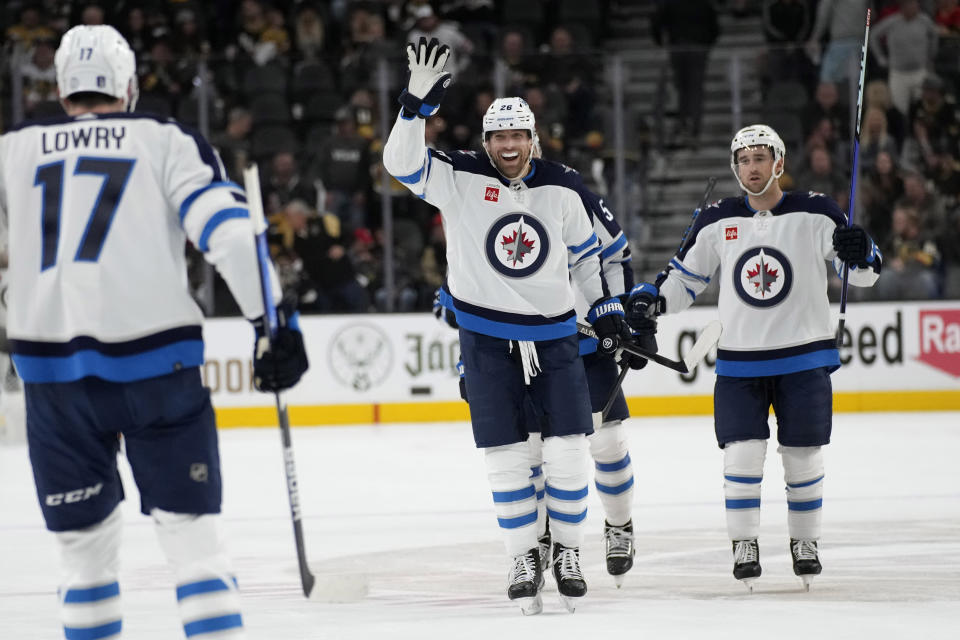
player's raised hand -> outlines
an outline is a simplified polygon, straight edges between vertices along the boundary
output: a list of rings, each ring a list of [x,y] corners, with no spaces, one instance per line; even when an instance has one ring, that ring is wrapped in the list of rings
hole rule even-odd
[[[436,113],[448,87],[452,81],[451,73],[442,71],[450,54],[449,46],[440,44],[435,37],[428,42],[425,37],[420,37],[418,44],[408,43],[406,48],[410,75],[407,86],[400,95],[399,101],[404,108],[403,115],[407,120],[415,116],[426,118]]]

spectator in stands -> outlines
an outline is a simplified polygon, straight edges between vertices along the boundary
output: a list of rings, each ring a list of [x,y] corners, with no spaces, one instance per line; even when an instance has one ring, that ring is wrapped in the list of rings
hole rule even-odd
[[[423,4],[415,7],[413,12],[414,22],[413,28],[407,33],[407,42],[417,43],[421,37],[425,37],[428,41],[432,38],[436,38],[442,43],[450,47],[450,55],[445,66],[445,70],[450,72],[456,78],[460,72],[466,70],[470,63],[470,57],[474,50],[474,44],[460,30],[454,23],[440,20],[429,4]]]
[[[820,81],[825,82],[838,83],[851,79],[855,82],[864,31],[868,0],[819,0],[814,26],[807,47],[807,51],[814,63],[820,65]],[[821,42],[825,37],[829,38],[821,57]]]
[[[894,139],[898,148],[902,148],[907,133],[906,118],[902,113],[891,105],[889,89],[885,81],[881,80],[875,80],[867,83],[864,92],[863,110],[873,107],[880,109],[886,115],[888,132]]]
[[[57,33],[43,22],[43,15],[38,7],[28,4],[20,10],[19,21],[6,30],[6,39],[12,44],[15,51],[26,52],[32,48],[37,39],[57,40]]]
[[[937,193],[929,187],[925,178],[920,172],[905,169],[902,173],[904,185],[904,194],[898,203],[912,206],[918,213],[920,222],[923,228],[933,234],[937,234],[942,230],[946,217],[946,212],[943,201]]]
[[[20,70],[23,80],[23,96],[25,113],[28,118],[52,115],[62,112],[57,102],[59,96],[56,83],[56,70],[54,64],[55,44],[54,40],[46,38],[38,38],[34,40],[32,55],[25,61]],[[37,107],[42,104],[49,108],[42,113],[36,113]]]
[[[943,233],[938,236],[939,244],[943,262],[944,270],[943,297],[950,299],[960,298],[960,208],[953,210],[949,216]]]
[[[931,140],[944,138],[948,138],[955,141],[960,140],[960,115],[954,94],[946,94],[943,81],[938,77],[931,74],[924,78],[921,85],[922,90],[919,98],[911,104],[909,115],[910,122],[923,127],[925,137]]]
[[[561,161],[568,160],[564,154],[566,143],[566,129],[564,124],[567,119],[567,106],[562,94],[550,87],[530,86],[524,93],[524,97],[535,116],[538,135],[544,159]]]
[[[312,5],[306,4],[300,7],[297,12],[294,25],[294,36],[297,50],[304,59],[315,60],[319,58],[326,43],[325,34],[325,23],[318,9]]]
[[[171,39],[173,49],[180,63],[186,63],[194,67],[201,57],[206,56],[210,51],[210,44],[206,39],[196,14],[193,10],[184,8],[178,11],[175,16],[173,33]]]
[[[336,131],[323,145],[316,155],[317,174],[322,185],[321,189],[325,192],[325,210],[331,212],[337,216],[342,224],[351,230],[366,226],[366,208],[371,187],[369,169],[371,162],[369,151],[369,141],[357,134],[354,113],[349,107],[343,107],[336,113]]]
[[[149,56],[141,65],[139,84],[141,96],[153,98],[150,105],[154,105],[158,112],[163,111],[160,115],[170,115],[174,112],[175,108],[184,89],[189,90],[190,86],[189,78],[181,78],[181,69],[178,69],[169,41],[167,37],[159,37],[152,42]]]
[[[807,189],[825,194],[836,200],[840,200],[837,195],[842,193],[846,185],[846,181],[839,172],[834,171],[831,154],[822,146],[811,149],[807,157],[807,167],[799,173],[795,180],[798,184],[802,184]]]
[[[837,135],[844,138],[848,137],[850,113],[846,105],[841,102],[837,85],[832,82],[820,81],[814,93],[814,99],[803,108],[801,114],[804,136],[808,137],[818,123],[825,118],[830,120],[833,128]]]
[[[424,285],[428,291],[435,291],[444,283],[447,271],[446,241],[440,213],[435,213],[431,221],[429,236],[420,258],[421,269]]]
[[[282,210],[290,202],[295,199],[303,200],[310,208],[316,208],[318,198],[316,188],[312,185],[303,181],[294,154],[283,150],[272,157],[269,179],[263,191],[266,213],[272,215]]]
[[[676,91],[679,116],[677,135],[682,143],[695,144],[699,136],[704,99],[704,86],[707,62],[711,48],[719,36],[719,27],[716,8],[711,0],[689,0],[682,2],[659,0],[653,17],[652,34],[656,44],[667,47]]]
[[[845,173],[849,171],[849,164],[848,145],[845,140],[839,139],[831,119],[823,118],[816,123],[804,142],[805,155],[809,156],[814,148],[822,147],[831,155],[832,163],[836,170],[841,171]]]
[[[239,31],[234,43],[227,47],[227,56],[238,61],[241,66],[252,63],[261,66],[271,61],[282,57],[283,52],[289,49],[289,36],[283,28],[271,23],[268,19],[267,12],[259,0],[243,0],[238,17]]]
[[[476,149],[481,147],[482,119],[494,98],[492,88],[487,85],[482,85],[475,90],[468,102],[468,106],[461,112],[444,112],[452,123],[450,140],[452,149]]]
[[[352,264],[341,239],[341,228],[338,219],[333,215],[319,216],[305,201],[294,199],[286,204],[283,211],[287,223],[292,231],[292,249],[302,262],[305,275],[316,285],[318,297],[315,304],[319,311],[352,313],[366,311],[369,303],[367,293],[358,281]]]
[[[135,6],[128,10],[121,32],[136,55],[136,59],[141,60],[146,56],[149,49],[149,42],[150,38],[147,26],[145,12],[143,8]]]
[[[873,289],[878,299],[929,299],[938,297],[940,289],[940,282],[936,271],[939,261],[939,252],[933,235],[928,231],[924,230],[919,211],[913,206],[903,203],[899,203],[894,207],[892,221],[892,235],[886,243],[887,248],[884,254],[884,273]]]
[[[544,69],[543,58],[530,52],[531,47],[526,32],[516,29],[507,29],[503,34],[500,47],[500,57],[507,69],[506,89],[508,94],[519,94],[523,87],[540,85]]]
[[[550,36],[549,53],[544,62],[543,79],[548,86],[556,89],[566,100],[567,114],[565,135],[570,138],[582,137],[593,125],[593,109],[595,100],[594,79],[599,75],[588,55],[582,53],[568,29],[561,26],[553,29]]]
[[[234,107],[229,111],[225,130],[211,136],[211,143],[217,148],[229,176],[231,180],[239,184],[243,182],[242,173],[247,164],[250,157],[250,135],[253,123],[252,115],[248,109],[241,107]]]
[[[960,37],[960,1],[956,0],[937,0],[937,8],[934,17],[934,21],[937,26],[938,35],[941,37]]]
[[[888,132],[886,116],[879,107],[868,107],[864,113],[861,131],[859,163],[863,171],[869,171],[875,164],[879,153],[883,152],[895,157],[900,153],[894,138]]]
[[[353,231],[352,242],[349,249],[349,254],[357,275],[358,282],[369,292],[376,291],[380,286],[383,277],[382,246],[377,245],[373,233],[367,228],[360,228]]]
[[[945,211],[949,212],[957,209],[960,204],[960,161],[958,157],[956,145],[948,139],[941,138],[932,143],[932,161],[927,171],[926,176],[940,197]]]
[[[380,59],[392,59],[396,52],[396,45],[387,37],[383,17],[365,5],[357,5],[351,9],[348,35],[345,48],[340,63],[341,88],[345,94],[350,94],[359,89],[369,89],[375,85],[377,66]],[[396,64],[394,70],[402,68]]]
[[[100,25],[105,24],[106,14],[104,8],[98,4],[94,3],[90,3],[83,7],[81,12],[80,23],[84,25]]]
[[[890,236],[892,211],[892,204],[900,199],[904,192],[903,181],[899,174],[895,161],[896,157],[886,152],[881,151],[877,156],[875,164],[870,170],[866,171],[863,179],[860,197],[861,208],[865,219],[862,224],[869,232],[872,237],[883,241]]]
[[[764,0],[762,8],[763,30],[767,46],[761,61],[762,75],[765,86],[775,80],[798,80],[809,86],[808,77],[812,72],[812,66],[804,51],[803,46],[809,36],[812,20],[812,11],[807,0]]]
[[[932,67],[937,45],[937,33],[932,18],[920,11],[919,0],[900,0],[900,12],[884,19],[871,29],[870,51],[880,66],[889,69],[888,82],[893,106],[907,115],[912,100],[919,90],[925,76]]]

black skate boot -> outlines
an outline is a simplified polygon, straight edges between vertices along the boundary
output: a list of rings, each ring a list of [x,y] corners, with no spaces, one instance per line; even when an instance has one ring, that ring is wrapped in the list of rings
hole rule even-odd
[[[818,543],[814,540],[800,540],[791,538],[790,543],[790,549],[793,562],[793,569],[795,574],[800,578],[804,585],[806,591],[810,591],[810,585],[814,577],[822,572],[822,566],[819,560],[818,549]]]
[[[557,585],[561,601],[569,612],[574,612],[577,600],[585,595],[588,589],[580,568],[579,548],[573,547],[566,547],[559,543],[554,543],[552,557],[552,569]]]
[[[756,538],[750,540],[743,540],[733,541],[734,566],[733,570],[733,574],[735,578],[743,582],[752,594],[753,589],[752,582],[761,575],[762,571],[759,561],[759,550]]]
[[[539,548],[532,548],[527,553],[514,556],[513,565],[508,576],[508,585],[507,594],[509,599],[517,601],[524,615],[534,615],[542,612],[542,599],[540,594],[544,581],[539,561]]]
[[[605,521],[604,534],[607,572],[613,577],[617,588],[621,587],[626,573],[632,568],[635,552],[632,519],[623,526],[614,526]]]

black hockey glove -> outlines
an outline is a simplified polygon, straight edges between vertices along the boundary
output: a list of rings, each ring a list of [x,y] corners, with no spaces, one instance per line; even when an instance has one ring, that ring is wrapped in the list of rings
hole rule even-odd
[[[589,310],[587,317],[597,335],[598,341],[598,352],[607,355],[613,355],[621,344],[631,339],[630,329],[625,320],[623,307],[620,301],[615,297],[598,299]]]
[[[441,293],[442,289],[438,288],[435,293],[433,304],[433,313],[437,319],[445,323],[450,327],[454,329],[459,329],[459,325],[456,319],[455,313],[450,309],[446,308],[441,302]]]
[[[849,226],[839,226],[835,228],[833,235],[833,248],[837,253],[837,257],[841,260],[859,268],[867,268],[874,263],[877,253],[875,244],[863,228],[856,224]]]
[[[635,345],[654,353],[658,351],[658,346],[655,335],[657,330],[657,317],[665,307],[665,301],[659,294],[658,287],[649,283],[641,283],[633,287],[630,293],[625,295],[626,301],[624,305],[626,322],[631,327]],[[632,369],[638,370],[647,365],[647,359],[624,352],[620,358],[626,361]]]
[[[403,108],[403,117],[410,120],[415,116],[426,118],[436,113],[448,87],[452,81],[450,72],[443,72],[443,68],[449,56],[449,46],[440,44],[436,38],[432,38],[428,43],[425,37],[421,37],[418,44],[408,43],[406,48],[410,73],[407,85],[399,97],[399,101]]]
[[[266,392],[277,392],[293,387],[309,367],[303,337],[298,325],[298,315],[292,304],[286,303],[277,307],[278,329],[275,339],[271,342],[267,334],[266,316],[262,316],[253,321],[256,337],[254,348],[253,368],[254,372],[254,385],[258,390]]]

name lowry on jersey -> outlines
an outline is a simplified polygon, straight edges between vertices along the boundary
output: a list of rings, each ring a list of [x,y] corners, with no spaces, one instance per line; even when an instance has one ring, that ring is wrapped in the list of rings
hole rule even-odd
[[[93,125],[69,130],[45,131],[41,134],[41,153],[44,155],[56,152],[62,152],[71,148],[114,149],[119,150],[126,135],[126,128],[122,126],[102,126]]]

